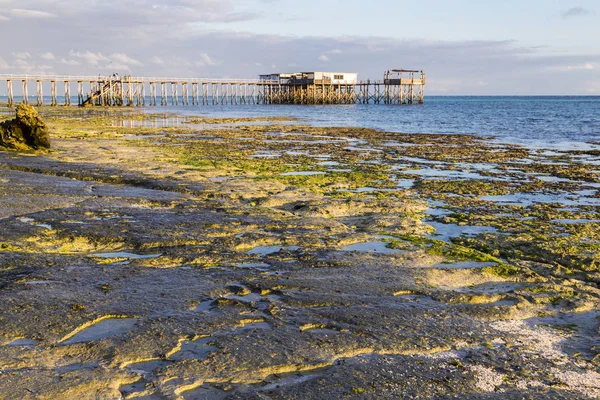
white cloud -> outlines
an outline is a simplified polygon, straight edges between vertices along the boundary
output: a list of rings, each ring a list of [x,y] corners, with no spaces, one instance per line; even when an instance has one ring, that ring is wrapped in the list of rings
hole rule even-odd
[[[211,66],[219,64],[214,60],[206,53],[201,53],[200,56],[200,60],[196,61],[195,65],[199,67],[206,66]]]
[[[141,62],[128,56],[127,54],[123,53],[113,53],[113,54],[109,56],[109,59],[116,64],[128,65],[132,65],[139,66],[143,65]]]
[[[14,58],[22,60],[29,59],[31,58],[31,54],[27,52],[18,52],[16,53],[12,53],[12,54]]]
[[[0,21],[8,21],[9,19],[8,17],[1,15],[0,16]]]
[[[327,53],[332,54],[341,54],[343,53],[342,50],[338,49],[335,49],[331,50]]]
[[[324,62],[328,62],[330,61],[328,57],[325,55],[323,54],[318,57],[318,60]]]
[[[54,66],[44,64],[42,65],[38,65],[25,59],[16,59],[13,66],[12,65],[11,69],[15,69],[10,71],[16,73],[39,74],[43,74],[54,70]]]
[[[82,64],[79,61],[70,59],[61,58],[60,63],[61,61],[61,64],[72,66],[78,66]]]
[[[565,65],[551,66],[546,68],[546,70],[553,71],[560,71],[564,72],[575,71],[588,71],[595,70],[596,66],[592,63],[587,62],[589,63],[576,64],[572,65]]]
[[[151,61],[155,64],[161,66],[165,64],[164,60],[161,58],[157,56],[154,56]]]
[[[101,62],[109,62],[110,60],[105,56],[101,53],[94,53],[89,51],[82,52],[71,50],[69,53],[70,56],[80,58],[84,60],[89,64],[93,66],[97,66]]]
[[[55,14],[43,11],[35,10],[24,9],[20,9],[16,8],[17,9],[11,9],[10,11],[12,15],[17,17],[32,18],[54,18],[58,16]]]
[[[55,55],[51,52],[48,52],[41,54],[40,57],[45,60],[54,60],[56,59]]]

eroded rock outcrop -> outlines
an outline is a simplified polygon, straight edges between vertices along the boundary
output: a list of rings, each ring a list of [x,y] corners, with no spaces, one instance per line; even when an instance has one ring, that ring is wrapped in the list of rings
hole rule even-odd
[[[50,141],[47,127],[34,108],[24,104],[20,104],[16,110],[16,118],[0,123],[0,148],[3,148],[20,151],[50,149]]]

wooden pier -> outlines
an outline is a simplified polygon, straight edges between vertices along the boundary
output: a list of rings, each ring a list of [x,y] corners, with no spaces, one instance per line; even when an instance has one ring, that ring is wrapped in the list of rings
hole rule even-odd
[[[425,72],[413,70],[388,70],[384,75],[384,79],[363,81],[347,84],[337,84],[322,80],[299,79],[282,81],[281,79],[189,79],[123,76],[114,75],[106,77],[100,76],[7,75],[0,75],[0,82],[6,82],[7,88],[8,106],[13,107],[16,101],[15,86],[20,86],[21,102],[26,103],[32,102],[28,89],[35,83],[35,104],[57,106],[61,103],[67,106],[72,105],[72,90],[76,83],[78,105],[83,106],[93,105],[100,106],[157,106],[178,105],[222,105],[269,104],[422,104],[424,100],[424,87],[426,83]],[[44,98],[43,87],[50,87],[50,96]]]

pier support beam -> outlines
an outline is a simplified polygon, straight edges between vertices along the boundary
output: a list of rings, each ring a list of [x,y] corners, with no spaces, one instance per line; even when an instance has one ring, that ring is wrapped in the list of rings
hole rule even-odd
[[[42,106],[43,104],[43,90],[42,81],[40,80],[36,80],[36,92],[37,102],[37,106]]]
[[[161,106],[165,106],[168,104],[167,101],[167,90],[165,81],[160,83],[161,91]]]
[[[70,81],[64,81],[64,94],[65,92],[64,99],[64,105],[66,106],[70,106],[71,104],[71,100]]]
[[[57,98],[57,94],[56,81],[52,80],[54,81],[51,81],[51,106],[57,106],[58,104]]]
[[[8,103],[8,107],[11,108],[14,106],[14,102],[13,89],[12,80],[7,80],[7,91]]]
[[[78,86],[78,104],[79,106],[83,105],[83,104],[85,100],[84,93],[83,82],[81,81],[79,81],[77,82]]]
[[[22,80],[22,103],[27,104],[28,104],[28,93],[27,82],[26,80]]]

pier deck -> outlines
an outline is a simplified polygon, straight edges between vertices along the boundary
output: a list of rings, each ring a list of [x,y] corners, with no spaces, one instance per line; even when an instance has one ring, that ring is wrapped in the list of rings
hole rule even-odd
[[[47,104],[53,106],[59,105],[59,98],[64,105],[72,105],[72,88],[76,83],[77,91],[77,104],[81,106],[91,105],[106,106],[142,106],[197,105],[288,104],[422,104],[424,100],[425,73],[418,71],[392,70],[411,73],[407,79],[400,75],[395,79],[390,79],[359,81],[352,84],[335,84],[324,82],[305,82],[283,83],[278,80],[252,79],[178,78],[157,77],[111,76],[14,75],[0,75],[0,82],[6,82],[8,103],[9,108],[16,104],[15,86],[20,86],[21,101],[25,103],[32,102],[28,88],[35,83],[35,103],[39,106]],[[50,90],[50,97],[44,98],[44,86]]]

